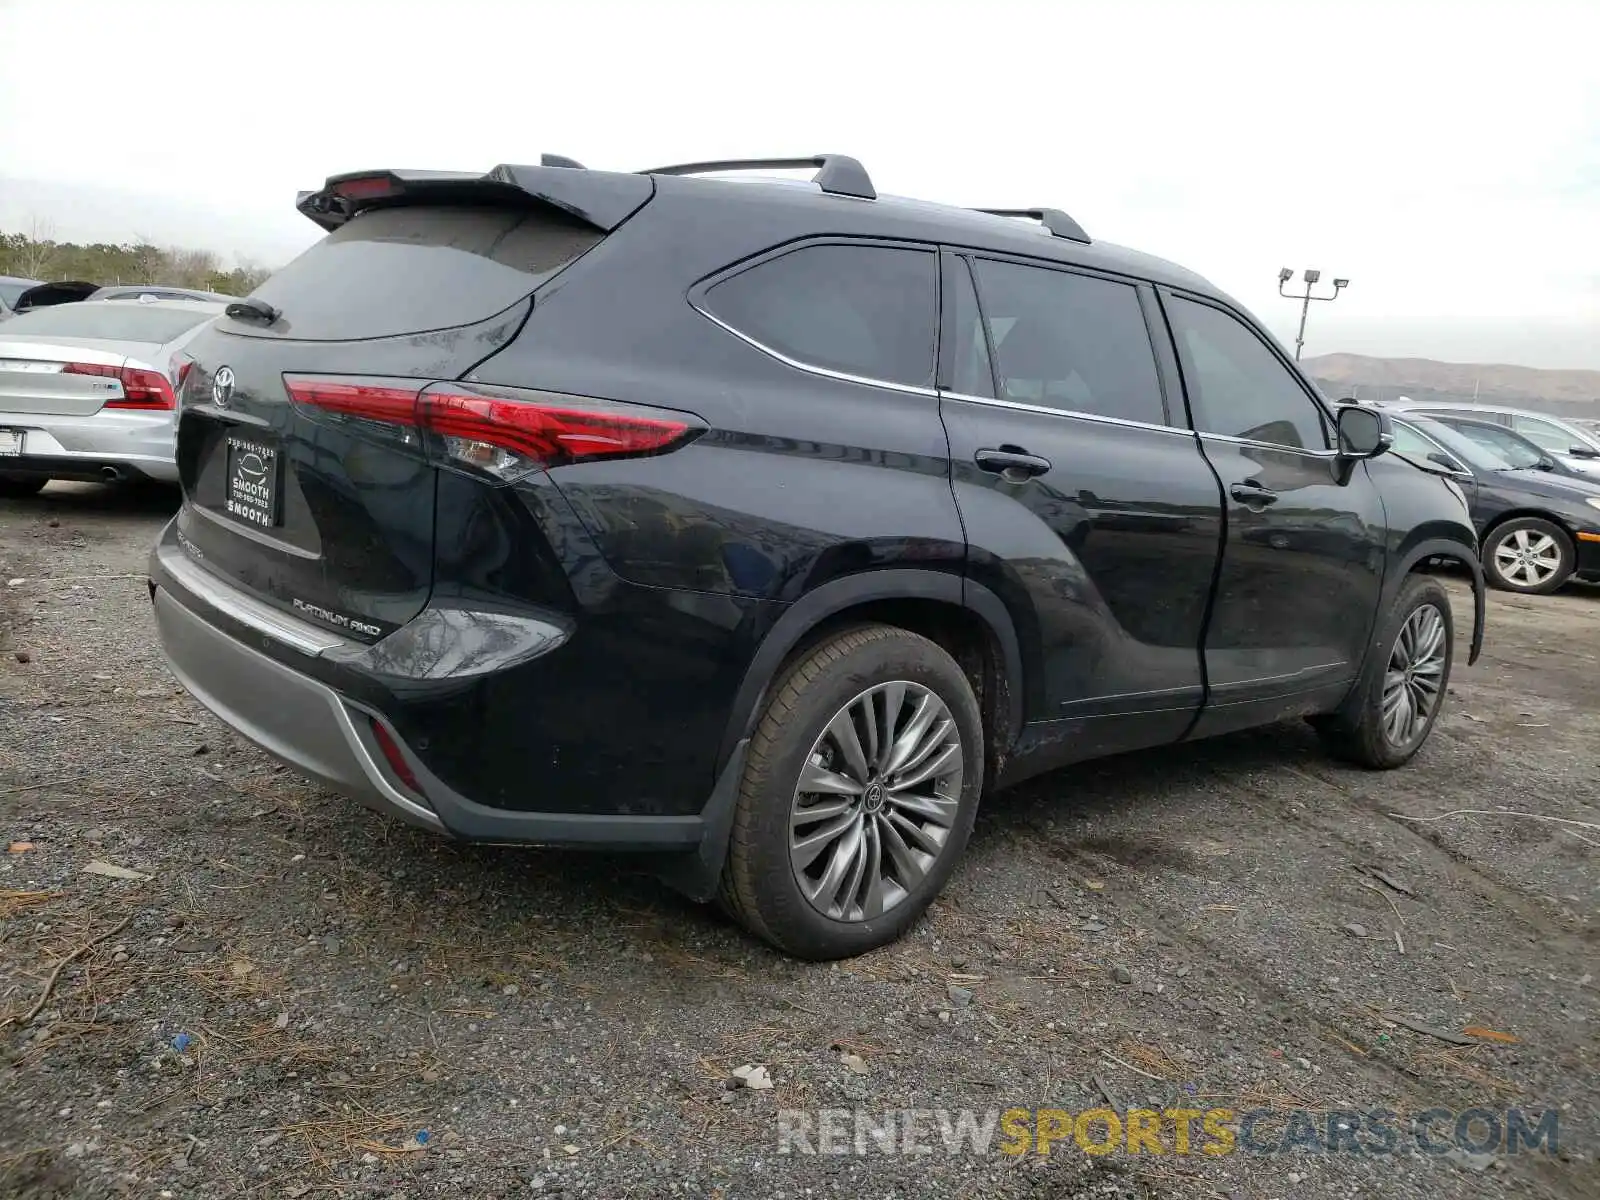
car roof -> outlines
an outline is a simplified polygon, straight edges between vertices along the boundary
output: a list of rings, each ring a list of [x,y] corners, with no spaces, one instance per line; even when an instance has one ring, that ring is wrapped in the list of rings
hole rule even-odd
[[[1486,414],[1520,415],[1566,423],[1572,419],[1540,411],[1508,406],[1476,404],[1468,401],[1453,402],[1447,401],[1398,401],[1386,406],[1395,411],[1421,413],[1431,411],[1441,412],[1446,411],[1453,415],[1470,417],[1472,413],[1479,412]]]
[[[42,281],[28,278],[5,275],[0,275],[0,283],[15,284],[21,284],[29,286],[38,286]]]
[[[1052,235],[1040,221],[998,215],[939,202],[886,194],[869,201],[825,193],[815,182],[766,177],[653,176],[659,194],[733,203],[741,195],[771,207],[809,216],[817,232],[941,242],[969,248],[1046,259],[1102,270],[1219,297],[1221,292],[1206,278],[1166,259],[1098,239],[1087,243]]]

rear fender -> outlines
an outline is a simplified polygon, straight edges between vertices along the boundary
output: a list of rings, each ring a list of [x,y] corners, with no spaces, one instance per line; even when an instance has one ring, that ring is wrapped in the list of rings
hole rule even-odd
[[[781,664],[806,635],[824,621],[852,607],[876,601],[918,599],[935,600],[966,609],[980,618],[997,640],[1006,677],[1002,723],[1008,748],[1021,729],[1022,663],[1017,634],[1004,604],[988,589],[954,574],[914,569],[885,569],[839,578],[820,585],[789,606],[762,641],[736,695],[729,724],[717,759],[725,765],[736,746],[753,734],[764,699]]]

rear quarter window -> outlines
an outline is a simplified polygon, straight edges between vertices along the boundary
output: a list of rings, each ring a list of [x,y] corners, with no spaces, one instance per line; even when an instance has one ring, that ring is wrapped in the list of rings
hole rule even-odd
[[[604,238],[601,232],[548,206],[521,208],[451,206],[405,206],[367,211],[335,230],[276,273],[251,294],[281,310],[283,320],[270,330],[235,321],[228,328],[234,333],[316,340],[358,340],[442,330],[483,321],[516,303]]]
[[[6,336],[51,336],[102,339],[164,344],[218,315],[216,308],[175,309],[102,302],[76,302],[42,308],[17,315],[7,321],[3,331]]]
[[[936,256],[932,251],[871,245],[822,244],[803,247],[759,263],[708,288],[701,302],[706,311],[746,338],[797,363],[875,381],[930,388],[933,381],[937,325]]]

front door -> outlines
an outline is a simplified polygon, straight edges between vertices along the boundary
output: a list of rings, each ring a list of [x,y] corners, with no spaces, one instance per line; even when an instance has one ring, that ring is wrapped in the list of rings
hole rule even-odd
[[[1194,732],[1197,737],[1315,710],[1349,685],[1362,665],[1382,587],[1386,522],[1379,494],[1360,462],[1347,474],[1338,470],[1332,445],[1332,420],[1295,371],[1254,327],[1219,305],[1164,292],[1163,302],[1176,344],[1192,418],[1203,449],[1221,482],[1225,512],[1225,546],[1204,647],[1209,703]]]
[[[1160,369],[1150,331],[1162,322],[1152,291],[1118,279],[1029,262],[946,254],[941,410],[951,447],[952,483],[968,541],[968,578],[1000,596],[1015,616],[1028,679],[1024,707],[1028,726],[1012,759],[1021,771],[1178,739],[1192,723],[1205,693],[1199,644],[1221,539],[1221,508],[1216,481],[1184,423],[1174,367]],[[1164,377],[1174,392],[1170,420]]]

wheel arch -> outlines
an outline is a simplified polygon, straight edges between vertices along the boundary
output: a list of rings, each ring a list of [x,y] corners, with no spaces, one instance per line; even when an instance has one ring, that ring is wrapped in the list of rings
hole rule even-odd
[[[1482,649],[1486,620],[1487,591],[1479,550],[1481,539],[1471,543],[1456,537],[1433,536],[1411,545],[1402,553],[1387,581],[1380,611],[1386,612],[1407,577],[1420,571],[1433,559],[1446,559],[1466,567],[1472,576],[1474,598],[1474,622],[1468,660],[1469,666],[1476,662]],[[1368,649],[1369,656],[1378,649],[1379,631],[1375,625],[1373,642]]]
[[[1006,756],[1020,731],[1022,722],[1023,666],[1016,630],[1004,603],[989,589],[953,574],[928,570],[892,568],[844,576],[820,585],[793,603],[762,640],[738,688],[717,760],[720,768],[755,728],[766,694],[785,664],[826,635],[852,625],[870,623],[894,625],[929,637],[952,653],[974,683],[984,715],[990,763]]]
[[[1575,532],[1569,521],[1551,511],[1528,507],[1509,509],[1496,515],[1486,526],[1479,540],[1480,552],[1492,533],[1510,521],[1521,519],[1538,519],[1551,524],[1563,532],[1575,550]]]

